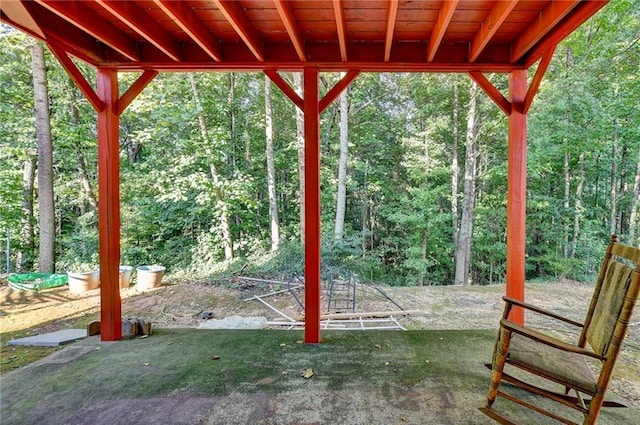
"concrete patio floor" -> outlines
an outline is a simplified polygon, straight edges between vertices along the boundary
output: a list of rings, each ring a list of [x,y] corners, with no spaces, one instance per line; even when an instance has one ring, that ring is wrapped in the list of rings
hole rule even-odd
[[[106,343],[92,337],[68,346],[49,357],[3,376],[0,396],[2,424],[279,424],[489,424],[494,423],[476,409],[484,405],[491,372],[482,365],[490,359],[495,333],[488,331],[326,331],[320,345],[302,345],[302,333],[294,331],[241,331],[178,329],[160,329],[148,338]],[[619,409],[606,408],[601,417],[599,424],[640,424],[640,411],[631,408]],[[511,417],[525,424],[549,424],[544,418],[503,402],[496,405]],[[580,414],[574,420],[581,422]]]

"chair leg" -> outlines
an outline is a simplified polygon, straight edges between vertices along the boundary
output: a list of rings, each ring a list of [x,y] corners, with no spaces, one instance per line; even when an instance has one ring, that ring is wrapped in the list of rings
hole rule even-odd
[[[589,405],[588,413],[585,417],[583,425],[591,425],[596,423],[602,406],[604,401],[604,391],[598,391],[592,399],[590,400]]]
[[[490,408],[496,399],[505,364],[511,337],[511,331],[501,330],[498,343],[496,347],[497,349],[493,364],[493,368],[491,382],[487,397],[487,407]]]

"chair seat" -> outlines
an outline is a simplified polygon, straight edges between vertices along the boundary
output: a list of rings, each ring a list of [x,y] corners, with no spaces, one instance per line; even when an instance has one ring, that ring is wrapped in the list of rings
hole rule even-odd
[[[583,355],[567,352],[544,344],[518,334],[513,334],[511,341],[507,362],[524,368],[553,380],[560,382],[589,394],[594,394],[596,390],[596,381],[587,364]]]

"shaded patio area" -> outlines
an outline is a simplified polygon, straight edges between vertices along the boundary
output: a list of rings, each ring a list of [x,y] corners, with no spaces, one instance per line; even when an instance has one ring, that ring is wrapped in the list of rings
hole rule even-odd
[[[187,329],[161,329],[148,338],[104,343],[93,337],[69,346],[49,357],[3,376],[1,402],[3,424],[41,423],[90,424],[201,424],[476,424],[492,422],[476,409],[483,405],[490,372],[482,365],[489,360],[495,335],[493,331],[449,330],[347,332],[327,331],[320,345],[302,344],[303,332],[265,331],[222,331]],[[628,424],[640,421],[640,411],[632,408],[604,410],[600,424]],[[527,423],[543,424],[546,419],[505,404],[501,407],[514,419]],[[314,375],[306,379],[302,375],[310,369]]]

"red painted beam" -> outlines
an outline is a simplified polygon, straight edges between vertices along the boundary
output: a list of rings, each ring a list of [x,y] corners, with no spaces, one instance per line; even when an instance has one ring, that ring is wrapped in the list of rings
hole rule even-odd
[[[574,0],[570,1],[553,1],[549,2],[534,21],[530,23],[527,27],[518,37],[513,43],[510,61],[515,62],[520,59],[575,7],[582,1],[580,0]]]
[[[417,62],[398,62],[399,58],[394,54],[394,62],[370,62],[356,61],[345,63],[337,61],[318,62],[314,61],[303,64],[296,60],[267,62],[226,60],[225,62],[167,62],[151,61],[142,63],[122,62],[112,63],[122,72],[140,72],[146,69],[154,69],[159,71],[176,72],[228,71],[241,72],[247,71],[256,72],[262,72],[266,70],[276,70],[280,72],[301,72],[305,66],[316,66],[323,72],[344,72],[346,67],[350,69],[357,69],[363,72],[417,72],[444,73],[457,72],[464,73],[474,71],[486,73],[506,73],[523,68],[520,64],[495,64],[477,63],[469,64],[465,63]]]
[[[282,91],[296,106],[302,110],[304,109],[304,101],[286,81],[274,70],[264,70],[264,72]]]
[[[512,109],[512,105],[500,92],[481,72],[471,71],[469,74],[473,80],[477,83],[494,102],[499,107],[508,115],[510,114]]]
[[[111,0],[94,0],[99,4],[115,16],[121,21],[165,54],[172,60],[177,61],[181,60],[180,46],[177,41],[141,8],[132,2],[117,1]]]
[[[98,95],[106,107],[98,113],[98,174],[99,194],[98,215],[100,268],[101,340],[106,341],[114,341],[122,339],[121,310],[121,303],[119,283],[120,242],[119,179],[119,118],[116,112],[116,104],[118,96],[118,85],[117,72],[112,69],[98,69]]]
[[[319,109],[321,113],[346,89],[360,73],[360,70],[349,70],[346,74],[338,83],[331,88],[319,102]]]
[[[523,110],[524,102],[527,91],[527,69],[510,72],[509,79],[509,94],[512,108],[508,118],[507,209],[507,247],[506,270],[506,295],[515,299],[524,301],[525,291],[524,286],[525,280],[526,230],[526,191],[527,169],[527,115]],[[510,318],[517,323],[524,324],[524,312],[521,308],[517,308],[512,311]]]
[[[154,3],[165,13],[199,46],[215,61],[222,61],[222,56],[219,44],[214,38],[209,30],[201,20],[194,15],[190,7],[181,1],[169,0],[154,0]]]
[[[432,62],[434,58],[450,22],[459,0],[447,0],[449,1],[444,1],[437,20],[430,36],[427,48],[427,62]]]
[[[525,115],[529,110],[531,105],[537,91],[544,75],[549,65],[555,51],[556,46],[554,45],[544,54],[537,68],[531,83],[528,90],[524,102],[523,108]]]
[[[304,42],[301,35],[289,0],[273,0],[275,6],[290,38],[301,62],[305,62],[306,58],[304,46]]]
[[[94,16],[95,12],[86,6],[83,2],[77,1],[66,1],[36,0],[38,4],[43,6],[104,43],[132,61],[141,61],[141,56],[133,40],[129,38],[102,19],[86,19],[90,16]]]
[[[129,105],[142,91],[158,74],[158,71],[151,71],[149,70],[144,72],[138,78],[130,87],[117,101],[115,109],[116,114],[120,116]]]
[[[555,27],[531,50],[527,53],[524,61],[525,67],[529,68],[552,46],[556,45],[581,25],[609,2],[609,0],[592,0],[580,2],[573,10],[571,14]]]
[[[114,58],[114,55],[121,56],[110,48],[105,46],[101,43],[97,43],[96,39],[79,28],[73,25],[49,10],[34,2],[20,2],[38,25],[40,30],[39,32],[35,32],[31,29],[11,20],[4,12],[7,6],[17,2],[5,2],[0,3],[0,20],[9,24],[31,35],[47,44],[55,46],[62,50],[67,52],[80,59],[89,63],[100,63],[105,61],[107,57]],[[117,58],[122,61],[122,56]]]
[[[385,46],[384,61],[388,62],[390,58],[390,54],[393,41],[393,38],[397,15],[398,5],[398,0],[389,0],[389,7],[387,15]]]
[[[469,62],[474,62],[509,15],[518,2],[519,1],[500,1],[496,2],[474,36],[470,46]]]
[[[49,45],[49,48],[56,57],[60,63],[65,69],[69,75],[96,111],[99,112],[103,110],[105,105],[88,82],[82,73],[68,55],[67,53],[56,47]]]
[[[320,223],[320,157],[319,126],[320,114],[318,96],[318,68],[312,67],[304,67],[304,109],[305,155],[305,324],[304,337],[305,343],[320,343],[320,268],[321,254]]]
[[[345,21],[343,8],[341,0],[333,0],[333,6],[336,23],[338,38],[340,49],[340,56],[342,61],[345,62],[348,60],[347,51],[346,25]]]
[[[265,57],[263,43],[258,34],[247,17],[241,6],[237,1],[229,0],[213,0],[219,10],[251,51],[254,56],[261,62],[265,61]]]

